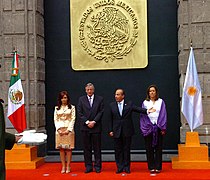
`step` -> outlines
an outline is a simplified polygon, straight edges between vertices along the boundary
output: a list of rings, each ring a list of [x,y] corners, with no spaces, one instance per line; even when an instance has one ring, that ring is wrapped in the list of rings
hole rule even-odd
[[[209,161],[208,154],[208,146],[201,144],[201,145],[197,147],[189,146],[183,144],[179,144],[178,147],[179,162],[180,161]]]
[[[6,164],[6,169],[35,169],[44,164],[45,163],[44,158],[39,157],[34,160],[32,161],[9,161],[8,163],[8,161],[4,164]]]
[[[44,158],[40,157],[37,157],[37,148],[36,146],[22,145],[16,145],[16,143],[12,149],[13,150],[6,150],[5,153],[5,160],[6,168],[9,169],[35,169],[45,163]]]
[[[20,145],[14,145],[14,146],[12,150],[6,150],[5,153],[5,161],[32,161],[36,159],[37,157],[37,148],[36,146]]]
[[[179,161],[179,157],[172,157],[172,169],[210,169],[210,161]]]

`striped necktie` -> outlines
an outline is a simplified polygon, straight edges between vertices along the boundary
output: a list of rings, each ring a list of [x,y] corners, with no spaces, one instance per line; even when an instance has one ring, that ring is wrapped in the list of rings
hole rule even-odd
[[[89,100],[90,107],[92,107],[92,98],[90,97],[88,98]]]

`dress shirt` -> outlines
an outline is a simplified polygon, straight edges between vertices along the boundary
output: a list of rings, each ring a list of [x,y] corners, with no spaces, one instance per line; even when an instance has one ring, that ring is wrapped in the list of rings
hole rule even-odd
[[[92,107],[94,98],[94,93],[92,96],[88,96],[87,94],[87,96],[90,106],[91,107]],[[88,125],[90,121],[88,119],[85,123]],[[97,123],[95,121],[92,122]]]
[[[144,104],[147,109],[154,108],[156,111],[152,113],[149,113],[148,116],[150,120],[152,123],[153,124],[157,124],[157,121],[159,114],[162,102],[162,98],[161,100],[160,98],[154,102],[150,100],[151,101],[144,101]]]
[[[123,99],[121,102],[118,102],[118,107],[121,117],[122,115],[123,109],[124,101]]]
[[[87,96],[88,98],[89,104],[90,102],[90,106],[91,108],[93,104],[94,94],[91,96]]]

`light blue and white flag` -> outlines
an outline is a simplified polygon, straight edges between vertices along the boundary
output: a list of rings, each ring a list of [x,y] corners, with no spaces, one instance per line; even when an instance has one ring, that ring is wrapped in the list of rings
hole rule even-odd
[[[202,100],[201,89],[198,77],[195,61],[194,55],[193,48],[191,47],[186,74],[183,91],[182,100],[182,105],[181,110],[185,117],[189,125],[191,132],[196,128],[203,124],[203,115]]]

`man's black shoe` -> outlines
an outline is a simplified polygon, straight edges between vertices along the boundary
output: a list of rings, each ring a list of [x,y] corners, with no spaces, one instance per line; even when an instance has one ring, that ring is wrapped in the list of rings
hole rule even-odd
[[[94,171],[96,171],[96,173],[101,173],[101,171],[102,170],[98,169]]]
[[[122,173],[123,171],[124,170],[119,170],[119,168],[116,172],[116,174]]]
[[[86,168],[85,173],[89,173],[93,171],[92,169],[87,169]]]
[[[127,169],[126,168],[125,173],[130,174],[131,172],[131,171]]]

